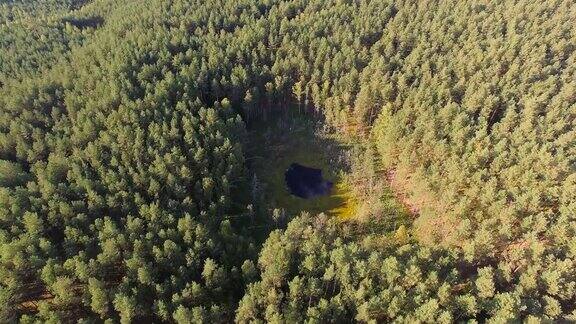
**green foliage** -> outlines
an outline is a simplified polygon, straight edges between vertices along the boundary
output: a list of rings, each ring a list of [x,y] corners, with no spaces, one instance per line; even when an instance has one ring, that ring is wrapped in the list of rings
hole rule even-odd
[[[11,1],[0,3],[0,86],[9,81],[15,79],[21,80],[48,68],[68,55],[72,48],[82,44],[103,21],[102,17],[92,15],[90,7],[77,10],[88,2],[84,0],[45,1],[25,0],[23,1]]]
[[[0,3],[0,322],[198,322],[257,321],[284,322],[374,321],[423,322],[539,320],[568,321],[576,319],[575,227],[576,193],[574,3],[567,1],[472,2],[410,1],[272,0],[26,1]],[[298,216],[285,229],[272,232],[259,251],[254,221],[267,217],[282,229],[289,218],[281,209],[267,211],[258,199],[263,188],[243,153],[261,142],[250,142],[245,128],[256,129],[284,116],[291,109],[309,115],[341,135],[362,140],[363,152],[352,152],[366,202],[372,206],[365,223],[340,224],[321,216]],[[394,204],[383,203],[381,197],[395,196],[382,183],[382,171],[407,170],[411,196],[424,203],[411,229]]]
[[[263,246],[258,263],[262,279],[249,286],[247,294],[242,298],[236,313],[236,321],[242,322],[281,320],[291,322],[334,322],[345,318],[365,322],[438,322],[449,323],[455,320],[489,319],[492,323],[525,318],[560,319],[569,320],[572,296],[547,295],[543,277],[549,277],[549,271],[557,272],[558,265],[539,260],[522,271],[514,273],[507,279],[503,270],[504,262],[497,270],[489,266],[476,268],[478,264],[466,261],[458,248],[427,247],[412,243],[397,243],[392,236],[375,246],[370,242],[378,238],[379,234],[368,234],[357,238],[345,239],[348,225],[343,225],[321,216],[313,217],[302,215],[291,222],[285,231],[274,231]],[[574,271],[563,275],[566,281],[574,282]]]
[[[4,187],[8,187],[21,186],[26,184],[29,179],[29,175],[25,172],[19,164],[4,160],[0,160],[0,186]]]

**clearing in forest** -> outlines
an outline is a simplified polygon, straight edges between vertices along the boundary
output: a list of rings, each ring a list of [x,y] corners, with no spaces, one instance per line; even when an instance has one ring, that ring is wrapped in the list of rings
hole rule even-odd
[[[346,147],[333,136],[321,131],[319,123],[306,116],[294,114],[259,123],[250,130],[250,141],[247,147],[248,164],[252,171],[253,176],[251,180],[253,194],[262,196],[262,200],[267,202],[269,208],[281,208],[291,215],[296,215],[303,211],[314,213],[323,213],[345,219],[351,217],[355,209],[355,202],[345,183]],[[306,199],[291,194],[286,185],[285,174],[293,162],[311,168],[320,169],[325,180],[334,183],[330,193]]]

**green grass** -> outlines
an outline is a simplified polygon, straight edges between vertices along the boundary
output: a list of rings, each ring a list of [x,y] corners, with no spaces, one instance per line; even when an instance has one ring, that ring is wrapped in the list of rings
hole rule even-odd
[[[345,175],[335,162],[330,160],[335,158],[343,149],[343,144],[328,136],[316,136],[314,132],[314,122],[309,116],[291,115],[259,123],[254,129],[250,130],[249,143],[247,149],[249,164],[259,180],[262,184],[265,201],[267,201],[270,208],[282,208],[292,215],[298,214],[303,211],[308,211],[312,213],[323,213],[339,216],[353,214],[350,196],[343,181]],[[310,167],[321,169],[325,179],[333,182],[335,186],[331,194],[310,199],[304,199],[291,195],[286,188],[284,180],[284,172],[294,162]]]

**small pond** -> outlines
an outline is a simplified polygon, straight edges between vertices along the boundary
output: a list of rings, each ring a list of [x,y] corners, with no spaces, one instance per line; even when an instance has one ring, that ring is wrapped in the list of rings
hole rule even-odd
[[[322,176],[322,171],[319,169],[307,167],[296,163],[292,163],[285,173],[285,182],[288,189],[292,195],[306,199],[330,194],[333,184],[332,182],[324,180]]]

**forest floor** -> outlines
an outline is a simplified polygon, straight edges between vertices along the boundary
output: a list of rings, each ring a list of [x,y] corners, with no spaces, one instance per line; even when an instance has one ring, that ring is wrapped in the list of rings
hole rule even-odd
[[[365,234],[381,234],[384,240],[390,237],[404,237],[409,240],[413,219],[418,210],[407,201],[407,196],[393,179],[388,178],[386,172],[376,172],[373,181],[366,181],[366,174],[354,164],[354,155],[361,155],[365,148],[359,138],[348,142],[332,132],[323,129],[323,123],[307,115],[295,113],[286,113],[264,121],[254,121],[248,129],[248,137],[245,150],[250,177],[250,185],[245,190],[259,200],[269,216],[275,208],[285,210],[287,218],[291,218],[305,211],[314,214],[324,213],[348,224],[344,226],[352,237],[361,237]],[[321,169],[325,180],[334,182],[334,188],[329,195],[306,199],[291,195],[286,186],[284,178],[285,171],[295,162],[310,167]]]
[[[307,211],[314,214],[323,213],[345,219],[352,217],[356,209],[356,202],[345,180],[346,174],[345,154],[347,150],[347,144],[339,141],[336,137],[319,130],[321,124],[308,116],[296,114],[285,116],[258,123],[249,130],[249,142],[246,148],[247,162],[257,180],[251,179],[253,191],[255,183],[270,209],[278,208],[283,209],[291,216]],[[289,167],[294,162],[310,167],[321,169],[325,180],[335,183],[331,194],[307,199],[300,198],[290,194],[285,186],[284,173]]]

